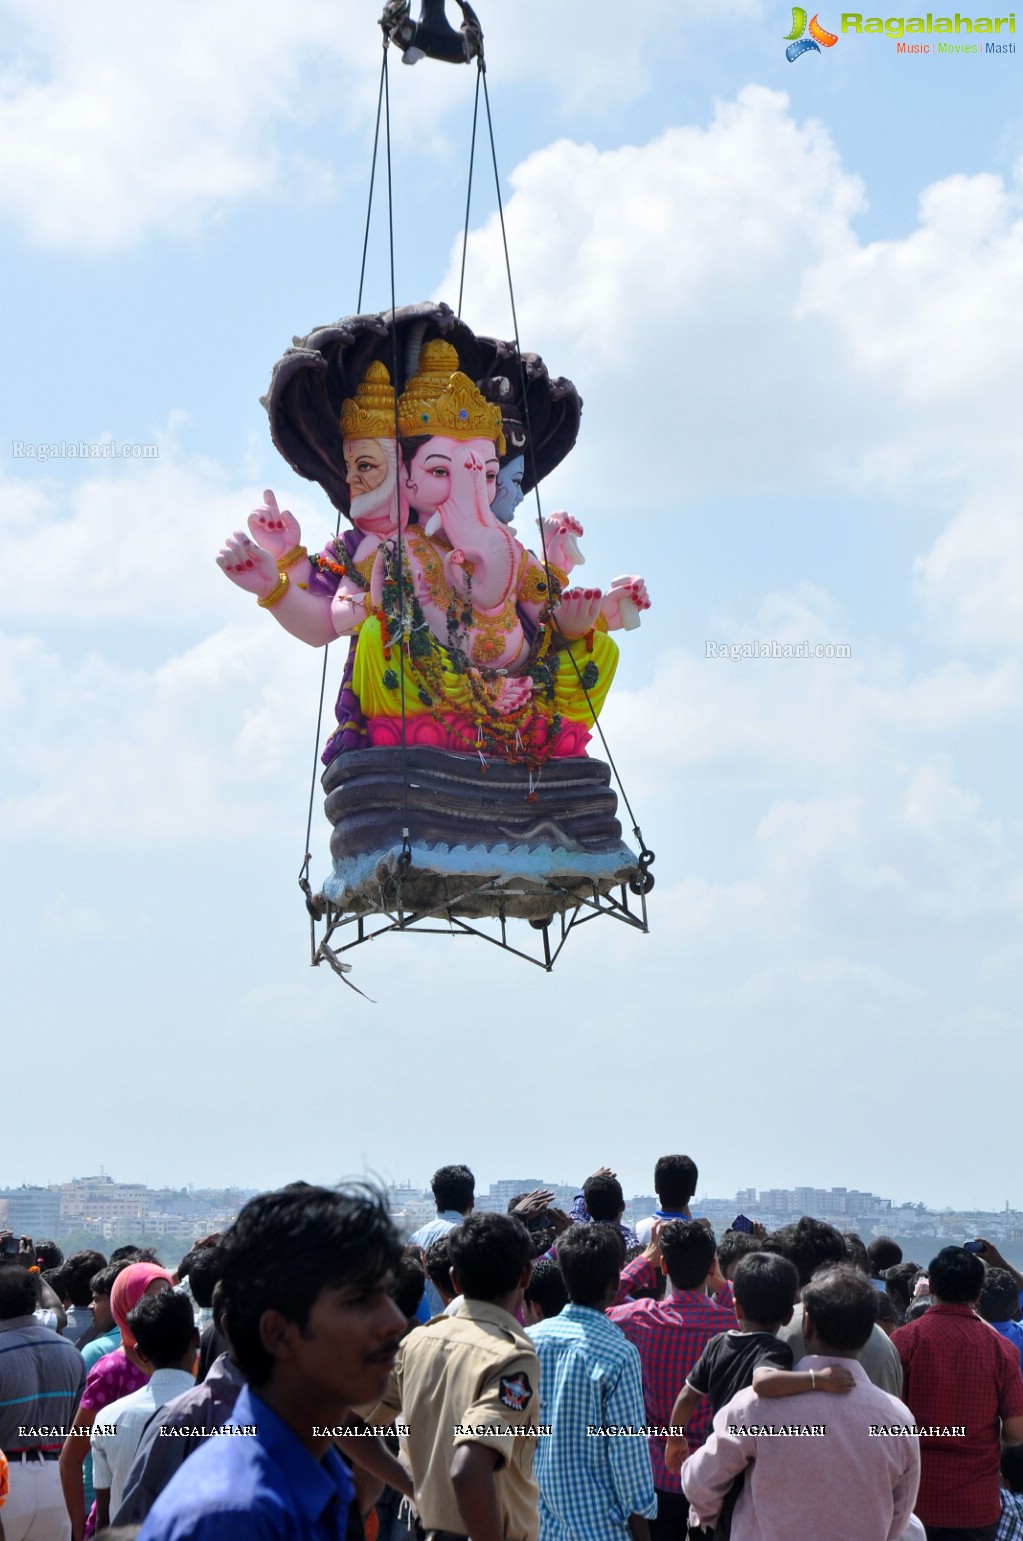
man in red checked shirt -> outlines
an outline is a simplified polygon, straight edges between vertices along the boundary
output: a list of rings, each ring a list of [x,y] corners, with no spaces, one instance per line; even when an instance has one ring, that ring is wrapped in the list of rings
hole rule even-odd
[[[710,1338],[737,1325],[734,1311],[714,1305],[707,1290],[716,1292],[724,1283],[719,1271],[714,1234],[700,1221],[671,1220],[659,1226],[644,1253],[622,1271],[618,1303],[606,1312],[640,1352],[647,1423],[666,1429],[676,1397]],[[689,1504],[682,1490],[680,1477],[665,1466],[666,1435],[654,1434],[649,1441],[658,1513],[649,1523],[650,1541],[686,1541]],[[691,1451],[699,1448],[710,1431],[712,1409],[707,1399],[686,1424],[686,1437]],[[626,1298],[633,1290],[650,1290],[664,1273],[673,1287],[663,1300]]]
[[[986,1271],[979,1257],[962,1247],[945,1247],[927,1268],[933,1304],[923,1316],[893,1332],[892,1340],[904,1365],[903,1400],[913,1413],[918,1429],[933,1428],[942,1432],[921,1434],[921,1479],[916,1512],[926,1528],[928,1541],[994,1541],[1000,1513],[999,1470],[1001,1444],[1023,1443],[1023,1382],[1017,1350],[975,1314]]]

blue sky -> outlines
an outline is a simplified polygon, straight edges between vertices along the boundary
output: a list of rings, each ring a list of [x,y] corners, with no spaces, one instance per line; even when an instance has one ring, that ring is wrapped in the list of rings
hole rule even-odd
[[[51,1181],[98,1168],[150,1182],[259,1184],[363,1171],[417,1179],[445,1160],[468,1159],[483,1182],[522,1171],[571,1180],[606,1162],[642,1191],[662,1150],[688,1149],[716,1194],[744,1185],[842,1184],[929,1203],[1023,1203],[1009,1157],[1020,1024],[1023,888],[1019,802],[1023,557],[1018,410],[1023,343],[1020,56],[907,58],[886,38],[842,36],[835,48],[786,62],[790,9],[760,0],[647,4],[622,23],[617,6],[524,1],[481,9],[522,343],[577,383],[586,404],[578,447],[540,490],[545,511],[567,506],[586,526],[587,582],[642,571],[655,605],[629,636],[603,722],[657,864],[649,938],[598,924],[572,941],[551,978],[477,944],[394,937],[352,955],[372,1007],[309,963],[298,887],[320,662],[222,579],[212,557],[269,485],[314,538],[332,524],[326,498],[275,455],[258,399],[290,338],[355,310],[380,55],[375,5],[182,4],[159,15],[117,1],[75,9],[37,0],[5,5],[0,202],[6,261],[0,522],[4,575],[0,845],[5,883],[5,1088],[33,1087],[33,1116],[5,1146],[0,1181]],[[398,301],[456,297],[474,76],[470,69],[391,63]],[[484,158],[475,179],[464,318],[479,331],[511,335],[492,183]],[[847,642],[847,660],[711,660],[707,641]],[[157,443],[152,461],[31,460],[15,443]],[[386,229],[378,200],[364,309],[387,306]],[[314,872],[327,870],[327,826],[314,821]]]

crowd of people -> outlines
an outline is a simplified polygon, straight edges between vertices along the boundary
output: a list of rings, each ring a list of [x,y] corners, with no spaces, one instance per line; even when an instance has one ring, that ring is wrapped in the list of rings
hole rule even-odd
[[[925,1267],[906,1260],[890,1238],[863,1239],[808,1216],[769,1233],[742,1215],[719,1238],[693,1208],[698,1171],[689,1156],[665,1155],[654,1168],[658,1208],[634,1229],[624,1224],[625,1198],[613,1170],[595,1171],[565,1214],[547,1189],[517,1196],[505,1214],[475,1212],[475,1181],[467,1166],[442,1166],[431,1181],[438,1215],[403,1243],[380,1191],[358,1183],[334,1190],[297,1183],[250,1200],[227,1232],[200,1240],[173,1271],[136,1247],[63,1256],[55,1245],[0,1235],[0,1541],[78,1541],[103,1533],[115,1541],[575,1541],[1023,1541],[1023,1278],[987,1239],[941,1249]]]

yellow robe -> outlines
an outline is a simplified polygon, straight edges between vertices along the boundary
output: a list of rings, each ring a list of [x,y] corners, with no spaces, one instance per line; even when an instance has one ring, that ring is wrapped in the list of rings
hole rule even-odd
[[[360,627],[351,685],[367,718],[386,717],[400,718],[402,709],[399,669],[404,676],[405,713],[408,718],[433,711],[454,711],[473,724],[475,702],[464,675],[451,669],[448,651],[438,642],[436,652],[442,667],[442,699],[433,699],[432,706],[421,701],[420,690],[434,696],[428,679],[394,642],[390,647],[390,659],[385,657],[379,618],[373,615]],[[562,655],[554,687],[554,700],[551,709],[565,720],[591,728],[604,703],[617,667],[619,648],[605,631],[598,628],[593,633],[591,650],[582,638],[560,649]],[[523,716],[534,717],[549,705],[541,696],[523,709]],[[592,663],[597,668],[597,679],[584,690],[579,675]],[[389,676],[395,684],[385,684],[385,676]]]

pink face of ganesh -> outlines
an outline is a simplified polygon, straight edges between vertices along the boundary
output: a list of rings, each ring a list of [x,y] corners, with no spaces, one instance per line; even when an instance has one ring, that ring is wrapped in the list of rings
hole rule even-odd
[[[403,470],[404,488],[410,506],[421,514],[433,512],[464,488],[467,480],[485,474],[488,503],[492,503],[497,489],[499,458],[493,441],[485,438],[464,442],[436,435],[426,441],[416,452],[409,467]]]

